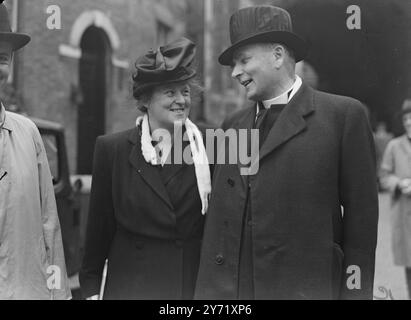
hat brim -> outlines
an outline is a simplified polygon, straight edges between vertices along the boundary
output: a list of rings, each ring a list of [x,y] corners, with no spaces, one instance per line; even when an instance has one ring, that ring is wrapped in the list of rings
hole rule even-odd
[[[15,51],[25,46],[31,39],[29,35],[21,33],[4,32],[0,32],[0,41],[6,42],[11,44],[12,46],[12,50]]]
[[[151,82],[147,82],[142,84],[138,87],[139,88],[134,90],[134,96],[138,96],[150,89],[156,86],[160,85],[164,85],[166,84],[179,82],[188,80],[196,76],[196,72],[193,68],[189,73],[181,77],[173,79],[155,81]]]
[[[219,56],[218,60],[221,65],[232,65],[233,55],[236,49],[247,44],[272,42],[273,43],[281,43],[285,45],[294,51],[295,57],[296,62],[303,60],[306,56],[308,52],[308,47],[305,41],[295,34],[291,32],[285,31],[270,31],[268,32],[260,33],[246,38],[236,42],[228,48]]]

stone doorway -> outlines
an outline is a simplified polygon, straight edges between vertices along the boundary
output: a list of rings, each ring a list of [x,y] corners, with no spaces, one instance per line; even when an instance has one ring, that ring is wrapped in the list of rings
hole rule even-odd
[[[80,44],[81,52],[81,57],[79,61],[79,86],[82,97],[82,101],[78,107],[77,148],[77,174],[91,174],[95,141],[98,136],[105,133],[107,89],[107,78],[110,55],[110,47],[108,38],[103,29],[93,26],[89,26],[85,31],[82,36]]]

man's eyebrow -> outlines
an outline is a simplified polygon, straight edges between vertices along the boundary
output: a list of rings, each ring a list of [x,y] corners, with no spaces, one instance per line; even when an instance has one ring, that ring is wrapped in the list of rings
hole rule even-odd
[[[238,60],[239,60],[249,57],[249,54],[246,52],[240,52],[234,55],[233,56],[233,61]]]
[[[244,54],[245,53],[238,53],[233,55],[233,60],[237,60],[241,58]]]

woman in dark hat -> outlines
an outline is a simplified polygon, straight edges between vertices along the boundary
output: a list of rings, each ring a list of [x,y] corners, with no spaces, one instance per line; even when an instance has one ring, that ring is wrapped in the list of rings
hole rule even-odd
[[[211,190],[209,167],[201,133],[188,117],[191,106],[191,93],[195,71],[191,66],[195,51],[195,45],[187,39],[183,38],[142,56],[136,62],[136,71],[133,77],[133,94],[143,115],[137,119],[136,127],[130,130],[98,138],[95,149],[92,186],[85,252],[80,278],[83,296],[97,298],[100,293],[103,270],[107,258],[108,264],[103,299],[192,299],[198,266],[204,216],[208,205],[208,196]]]
[[[381,166],[382,175],[381,180],[382,186],[387,189],[392,193],[392,245],[394,260],[396,265],[405,267],[408,286],[409,297],[411,298],[411,100],[405,100],[401,113],[403,125],[405,129],[405,134],[390,141],[385,151]]]

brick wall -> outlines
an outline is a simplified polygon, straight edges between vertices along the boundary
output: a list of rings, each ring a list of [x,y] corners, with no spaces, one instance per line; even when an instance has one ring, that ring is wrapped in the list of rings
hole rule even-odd
[[[106,119],[105,123],[106,133],[121,131],[133,127],[137,112],[131,93],[131,75],[136,57],[146,52],[149,48],[158,46],[157,35],[157,20],[170,27],[169,40],[185,33],[185,0],[158,1],[146,0],[39,0],[33,1],[19,0],[19,18],[18,25],[19,31],[30,34],[32,39],[28,46],[16,55],[16,71],[15,86],[22,99],[22,104],[29,115],[62,123],[65,127],[71,173],[75,171],[77,144],[77,108],[75,92],[79,85],[79,58],[60,53],[59,46],[68,45],[70,49],[79,50],[70,41],[73,25],[83,13],[97,10],[108,19],[118,35],[119,41],[119,48],[112,48],[111,54],[116,59],[130,64],[128,68],[121,67],[108,63],[106,106],[100,106],[105,109]],[[45,9],[50,5],[58,5],[61,9],[62,30],[48,30],[46,22],[48,15]]]

